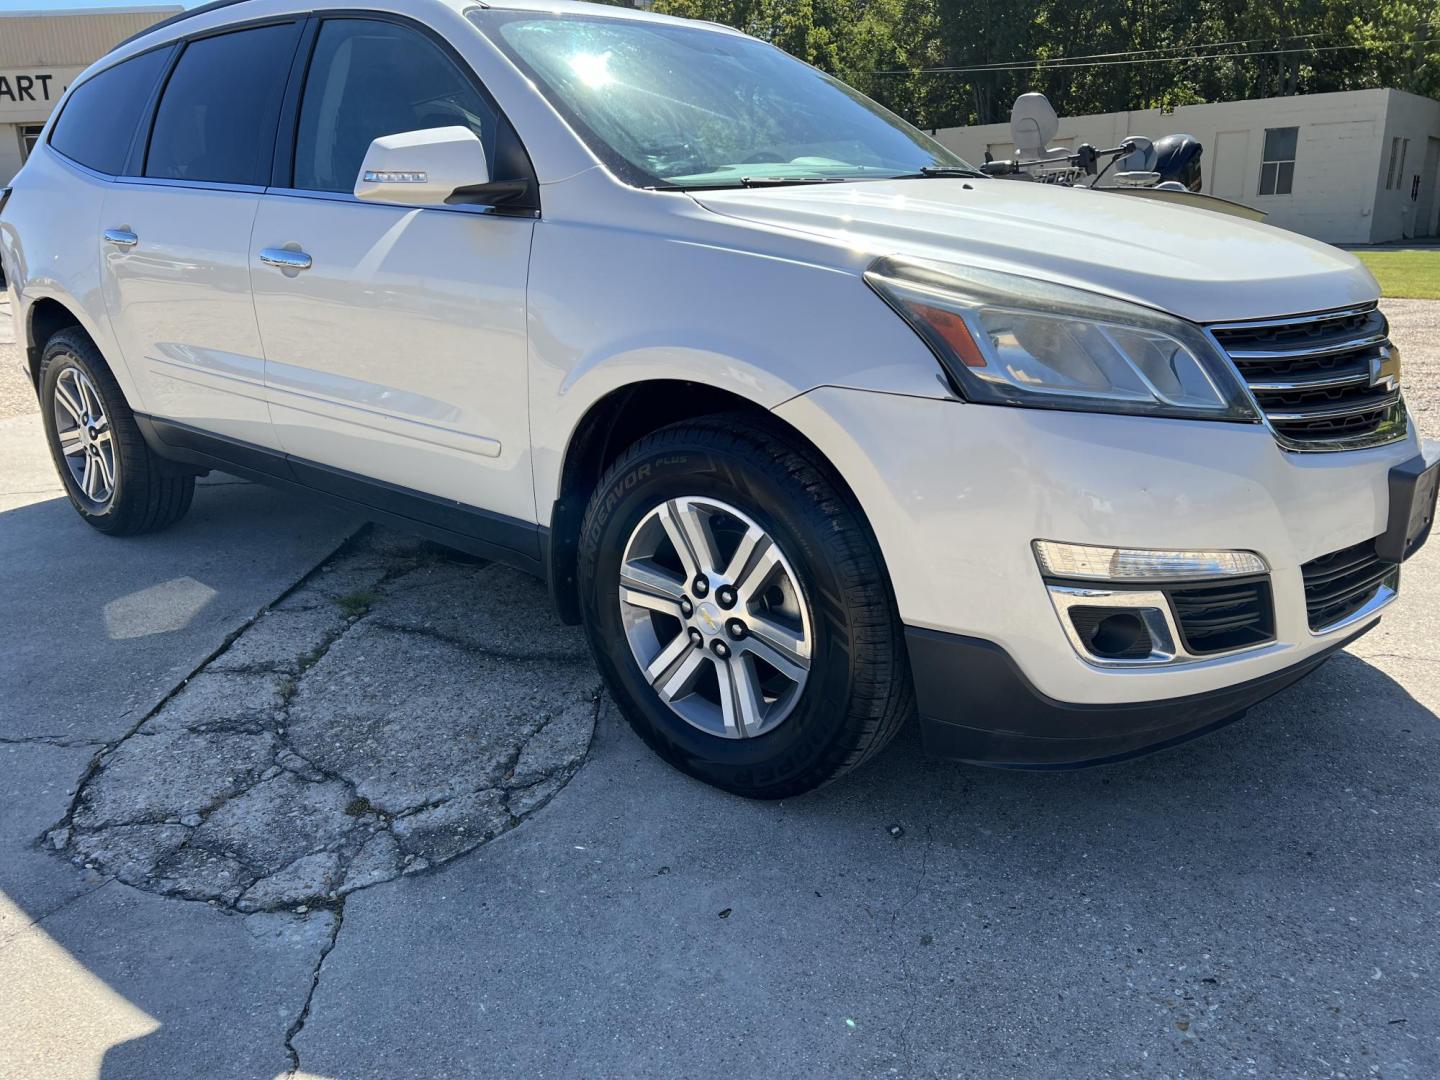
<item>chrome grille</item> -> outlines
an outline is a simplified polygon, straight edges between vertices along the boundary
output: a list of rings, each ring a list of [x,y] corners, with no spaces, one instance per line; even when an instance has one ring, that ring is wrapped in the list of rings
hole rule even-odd
[[[1296,450],[1348,450],[1392,441],[1405,435],[1405,414],[1398,383],[1398,355],[1388,337],[1388,323],[1373,303],[1359,308],[1289,318],[1214,325],[1209,331],[1234,362],[1279,441],[1286,448]]]

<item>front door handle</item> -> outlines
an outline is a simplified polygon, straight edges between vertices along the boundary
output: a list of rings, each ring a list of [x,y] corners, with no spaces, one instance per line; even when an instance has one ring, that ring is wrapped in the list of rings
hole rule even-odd
[[[138,235],[127,229],[112,229],[104,230],[103,237],[106,242],[122,247],[134,247],[138,242]]]
[[[302,251],[280,248],[266,248],[260,250],[259,255],[260,260],[267,265],[273,266],[282,270],[296,271],[309,269],[312,265],[312,257]]]

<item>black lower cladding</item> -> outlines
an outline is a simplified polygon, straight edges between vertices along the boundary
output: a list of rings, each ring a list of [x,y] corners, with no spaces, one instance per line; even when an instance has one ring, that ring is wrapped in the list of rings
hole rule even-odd
[[[995,766],[1019,768],[1063,768],[1101,764],[1170,746],[1237,720],[1247,709],[1303,678],[1332,654],[1372,628],[1374,623],[1296,664],[1265,676],[1207,693],[1163,700],[1099,705],[1064,702],[1046,696],[1029,681],[1006,650],[987,640],[912,627],[905,629],[925,747],[931,754]]]
[[[136,414],[136,422],[151,449],[163,458],[200,469],[217,469],[272,486],[321,497],[344,510],[433,539],[439,543],[544,576],[543,545],[548,541],[544,527],[459,503],[221,436],[169,420]]]

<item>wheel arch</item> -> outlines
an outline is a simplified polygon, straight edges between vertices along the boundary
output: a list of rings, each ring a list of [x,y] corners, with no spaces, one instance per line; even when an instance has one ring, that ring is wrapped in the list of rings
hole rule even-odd
[[[95,337],[85,326],[72,307],[53,297],[45,296],[34,301],[27,310],[25,322],[27,359],[32,383],[38,386],[41,357],[46,345],[57,332],[74,327],[82,330],[94,343]]]
[[[563,621],[574,625],[581,621],[576,575],[579,529],[591,497],[605,471],[625,449],[646,435],[675,423],[718,415],[743,415],[782,432],[808,450],[827,472],[873,539],[875,535],[860,503],[846,481],[816,444],[795,426],[754,401],[733,392],[707,384],[679,379],[655,379],[629,384],[615,389],[593,403],[573,428],[562,460],[557,495],[552,505],[545,563],[552,598]]]

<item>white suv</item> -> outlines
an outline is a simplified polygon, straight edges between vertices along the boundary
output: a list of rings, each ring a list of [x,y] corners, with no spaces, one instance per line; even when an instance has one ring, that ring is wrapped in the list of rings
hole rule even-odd
[[[989,179],[862,95],[771,47],[725,28],[560,0],[371,0],[228,0],[183,14],[125,43],[75,81],[2,207],[0,248],[57,467],[82,518],[107,533],[137,533],[173,523],[190,505],[194,475],[212,467],[319,495],[547,578],[562,616],[583,622],[610,691],[645,741],[680,769],[739,794],[779,798],[812,788],[871,757],[917,709],[932,751],[993,765],[1060,766],[1111,759],[1187,737],[1233,718],[1374,625],[1433,515],[1436,478],[1408,420],[1374,280],[1349,254],[1263,225],[1109,193]]]

